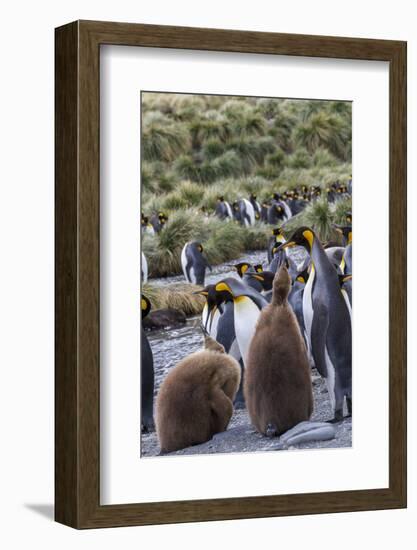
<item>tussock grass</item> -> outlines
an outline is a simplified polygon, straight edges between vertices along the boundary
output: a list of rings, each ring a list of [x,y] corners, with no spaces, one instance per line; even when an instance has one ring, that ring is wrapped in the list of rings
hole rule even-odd
[[[158,286],[147,283],[142,286],[142,293],[147,296],[151,303],[153,310],[171,308],[182,311],[186,316],[199,315],[202,311],[204,306],[205,300],[203,296],[193,294],[193,292],[200,290],[201,287],[194,285],[182,283],[175,283],[164,286]]]
[[[243,228],[233,221],[225,223],[217,219],[215,223],[211,222],[211,232],[210,236],[204,244],[204,249],[210,262],[215,265],[235,258],[242,254],[245,248],[244,233]]]
[[[285,225],[285,234],[288,236],[300,226],[310,226],[316,233],[322,242],[329,240],[340,241],[339,234],[333,229],[332,224],[346,224],[346,213],[351,211],[352,202],[350,198],[341,199],[336,202],[335,206],[331,206],[324,197],[308,205],[304,211],[290,219]]]

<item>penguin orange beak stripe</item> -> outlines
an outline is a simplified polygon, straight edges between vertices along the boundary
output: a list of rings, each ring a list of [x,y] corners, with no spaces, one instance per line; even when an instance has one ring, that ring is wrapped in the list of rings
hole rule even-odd
[[[291,248],[297,245],[297,243],[293,241],[288,241],[288,242],[281,244],[277,249],[276,247],[276,252],[287,248]]]

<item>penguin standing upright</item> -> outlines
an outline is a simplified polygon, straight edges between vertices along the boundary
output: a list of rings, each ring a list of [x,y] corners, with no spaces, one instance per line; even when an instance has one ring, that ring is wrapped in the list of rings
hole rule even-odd
[[[233,302],[234,310],[234,325],[237,342],[244,364],[250,341],[253,335],[260,312],[268,303],[264,296],[238,279],[230,278],[226,278],[215,284],[216,297],[217,303],[222,303]]]
[[[327,257],[322,245],[311,228],[301,226],[281,248],[286,248],[298,245],[304,247],[311,256],[311,268],[308,280],[304,290],[303,299],[303,312],[306,334],[317,370],[325,378],[334,414],[333,421],[340,421],[343,417],[343,408],[345,397],[349,414],[352,410],[352,341],[350,312],[341,291],[337,273]]]
[[[232,209],[230,205],[227,201],[225,201],[223,196],[218,196],[215,211],[216,216],[223,220],[225,219],[228,220],[233,219],[233,214]]]
[[[255,333],[251,341],[247,356],[244,391],[248,410],[252,423],[259,432],[269,437],[280,435],[300,423],[309,419],[313,410],[313,396],[311,379],[306,349],[295,316],[286,300],[291,287],[291,279],[285,267],[281,267],[274,279],[272,303],[260,313]]]
[[[147,433],[154,430],[153,404],[154,400],[154,371],[152,350],[142,325],[141,328],[141,433]],[[142,295],[141,300],[142,319],[146,317],[150,311],[151,307],[150,301],[146,296]]]
[[[155,230],[153,226],[149,221],[149,217],[142,214],[141,217],[141,229],[142,233],[150,235],[155,235]]]
[[[241,199],[233,203],[233,208],[235,220],[247,227],[254,225],[255,221],[255,211],[253,206],[251,202],[246,199]]]
[[[212,269],[206,258],[203,254],[203,248],[200,242],[192,241],[194,242],[189,242],[184,245],[181,255],[181,259],[182,269],[185,277],[188,282],[193,284],[204,285],[205,273],[207,266],[211,271]]]
[[[260,203],[256,200],[257,198],[257,196],[253,193],[251,193],[249,199],[249,200],[252,205],[254,209],[255,215],[255,219],[260,220],[261,218],[261,207]]]
[[[241,368],[241,379],[240,386],[235,398],[234,404],[235,408],[243,408],[245,404],[244,402],[243,389],[244,366],[236,336],[234,324],[234,307],[232,302],[223,302],[220,296],[215,289],[216,285],[212,284],[197,292],[195,294],[203,295],[206,299],[202,314],[202,323],[203,331],[208,333],[214,339],[222,345],[227,353],[237,360]]]
[[[352,274],[352,225],[345,226],[341,226],[335,225],[336,231],[342,235],[345,247],[344,253],[340,262],[340,269],[342,274]],[[351,216],[348,218],[351,219]]]

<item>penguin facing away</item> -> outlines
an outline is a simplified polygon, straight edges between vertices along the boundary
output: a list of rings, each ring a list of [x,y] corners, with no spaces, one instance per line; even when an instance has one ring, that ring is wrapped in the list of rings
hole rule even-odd
[[[188,282],[193,284],[204,285],[205,273],[207,266],[211,271],[212,269],[206,258],[203,254],[203,249],[202,244],[196,241],[185,243],[181,255],[181,259],[182,269],[185,277]]]
[[[164,380],[160,388],[156,404],[156,428],[162,454],[172,452],[193,445],[203,443],[211,439],[215,434],[226,430],[233,413],[233,400],[236,394],[240,380],[240,368],[235,359],[225,353],[223,346],[214,340],[210,336],[206,336],[204,349],[188,356],[178,363],[169,373]]]
[[[225,201],[223,196],[219,196],[217,200],[215,211],[216,216],[223,220],[226,219],[226,220],[233,219],[233,213],[230,204],[226,201]]]
[[[154,398],[154,376],[153,355],[152,350],[142,325],[141,330],[141,433],[147,433],[154,430],[153,406]],[[150,311],[151,307],[150,301],[146,296],[142,295],[141,300],[142,319],[146,317]]]
[[[333,423],[343,419],[343,408],[345,397],[349,415],[352,411],[352,340],[350,311],[341,290],[337,273],[327,256],[319,240],[311,228],[301,226],[281,248],[286,248],[298,245],[305,247],[311,258],[311,268],[308,280],[304,290],[303,299],[303,314],[306,331],[306,337],[317,369],[326,382],[334,414]]]
[[[291,285],[291,280],[287,270],[283,265],[275,276],[273,286],[273,295],[271,304],[264,308],[260,314],[255,332],[250,344],[246,362],[244,392],[247,407],[252,423],[259,432],[269,437],[280,435],[301,422],[309,419],[313,410],[313,400],[312,385],[306,349],[296,318],[287,300]]]

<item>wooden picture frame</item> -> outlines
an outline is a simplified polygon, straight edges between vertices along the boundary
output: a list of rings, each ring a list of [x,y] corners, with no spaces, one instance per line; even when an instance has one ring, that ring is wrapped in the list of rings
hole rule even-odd
[[[147,25],[84,21],[77,21],[56,29],[56,103],[56,270],[55,465],[55,521],[77,528],[91,528],[308,514],[401,508],[406,507],[406,42],[392,41]],[[108,44],[150,47],[381,61],[389,62],[390,108],[389,163],[390,242],[395,236],[395,247],[390,247],[389,344],[389,488],[378,489],[253,497],[114,505],[100,505],[99,492],[100,396],[99,313],[99,172],[99,46]]]

